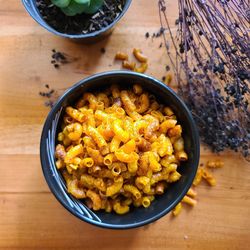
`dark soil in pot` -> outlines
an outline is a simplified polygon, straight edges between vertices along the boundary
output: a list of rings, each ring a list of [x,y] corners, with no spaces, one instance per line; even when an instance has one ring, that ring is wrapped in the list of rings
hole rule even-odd
[[[86,34],[94,32],[102,29],[106,27],[114,21],[121,13],[127,0],[105,0],[103,6],[95,13],[90,15],[88,14],[82,14],[74,16],[67,16],[57,7],[52,4],[50,0],[37,0],[36,2],[39,11],[43,19],[52,27],[59,32],[67,34]]]

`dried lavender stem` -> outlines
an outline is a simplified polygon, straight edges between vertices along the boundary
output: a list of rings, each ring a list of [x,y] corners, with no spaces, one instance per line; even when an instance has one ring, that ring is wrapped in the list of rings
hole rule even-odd
[[[178,28],[176,35],[172,33],[167,17],[167,1],[159,0],[158,2],[161,28],[169,31],[170,39],[173,45],[176,54],[172,55],[168,46],[166,47],[169,58],[177,78],[179,92],[190,108],[197,122],[202,139],[206,144],[210,145],[213,150],[218,152],[228,148],[239,151],[247,158],[250,154],[250,113],[249,108],[250,90],[249,86],[250,80],[250,46],[249,42],[250,18],[250,6],[249,1],[243,0],[178,0],[179,11]],[[165,46],[167,43],[167,35],[164,31],[163,35]]]

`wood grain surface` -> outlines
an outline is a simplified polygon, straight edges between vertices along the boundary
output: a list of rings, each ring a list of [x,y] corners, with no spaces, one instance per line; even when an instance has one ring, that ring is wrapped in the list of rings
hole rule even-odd
[[[107,249],[111,250],[124,249],[133,249],[137,250],[154,249],[249,249],[250,241],[250,165],[237,154],[226,152],[218,156],[213,154],[203,146],[201,153],[201,162],[205,164],[207,160],[220,158],[225,161],[225,167],[214,172],[218,185],[212,189],[203,183],[197,188],[198,194],[198,204],[194,209],[185,207],[179,217],[174,218],[169,214],[151,225],[133,230],[117,231],[97,228],[81,221],[73,216],[60,205],[49,190],[42,174],[39,157],[39,144],[42,127],[49,110],[44,104],[44,99],[38,95],[38,91],[45,91],[45,83],[56,89],[59,95],[68,87],[82,78],[98,72],[120,68],[120,64],[113,61],[114,54],[120,50],[130,53],[134,47],[141,48],[150,59],[150,65],[147,73],[160,79],[166,74],[165,67],[168,63],[164,48],[159,48],[161,38],[145,39],[145,33],[157,32],[159,28],[159,21],[157,5],[157,0],[134,0],[128,12],[116,28],[112,36],[97,44],[87,45],[76,44],[50,34],[31,19],[22,6],[21,1],[9,0],[0,0],[0,183],[0,249]],[[78,58],[77,62],[65,65],[57,70],[51,65],[51,51],[54,48]],[[173,23],[177,15],[177,1],[170,0],[168,4],[170,19]],[[105,55],[99,51],[103,46],[106,50]]]

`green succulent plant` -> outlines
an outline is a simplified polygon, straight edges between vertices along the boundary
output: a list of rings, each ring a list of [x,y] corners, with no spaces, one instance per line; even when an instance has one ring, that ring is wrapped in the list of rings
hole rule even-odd
[[[84,13],[88,14],[92,14],[98,11],[98,10],[103,4],[104,0],[51,0],[51,1],[54,5],[58,7],[68,16],[75,16],[75,15]]]

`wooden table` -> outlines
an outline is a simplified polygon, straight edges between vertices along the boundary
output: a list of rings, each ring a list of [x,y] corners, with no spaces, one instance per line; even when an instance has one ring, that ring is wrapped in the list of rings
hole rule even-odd
[[[145,33],[157,32],[159,28],[157,1],[147,0],[135,0],[125,17],[117,26],[112,36],[102,42],[88,46],[77,44],[54,36],[35,23],[25,11],[20,1],[7,0],[0,0],[0,182],[0,249],[7,249],[110,249],[221,249],[249,249],[250,241],[250,165],[238,155],[228,152],[219,157],[225,161],[225,167],[216,171],[215,175],[218,183],[216,187],[210,188],[204,183],[198,187],[198,205],[193,209],[186,207],[178,218],[173,218],[171,214],[148,226],[136,229],[123,231],[116,231],[100,229],[83,222],[73,216],[60,205],[49,190],[42,174],[39,157],[39,144],[42,127],[49,110],[44,104],[44,100],[37,92],[45,90],[44,84],[48,84],[60,93],[72,84],[85,77],[97,72],[120,68],[120,65],[113,62],[114,53],[121,50],[131,53],[132,48],[137,47],[141,48],[150,57],[150,66],[147,73],[160,79],[165,73],[165,66],[168,62],[164,48],[159,48],[161,38],[145,39]],[[66,65],[57,70],[51,65],[51,51],[54,48],[80,58],[74,63]],[[177,1],[169,1],[169,17],[173,22],[177,15]],[[219,158],[203,147],[200,161],[204,163],[209,159]],[[105,55],[99,51],[103,46],[106,50]]]

